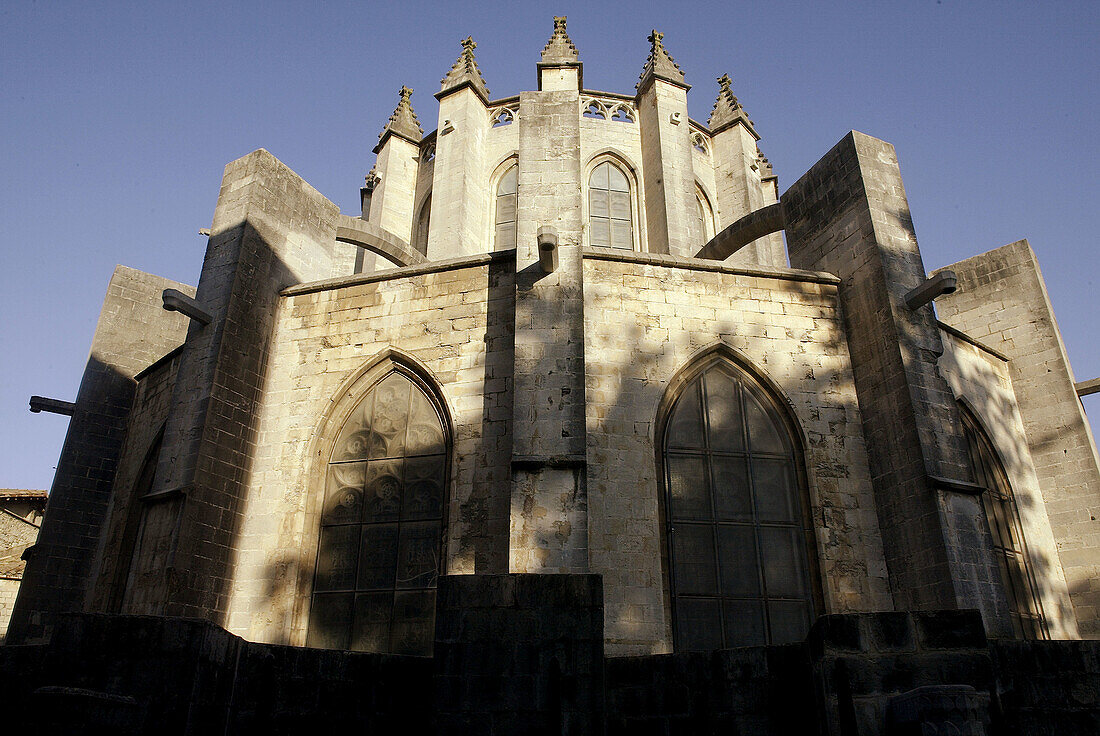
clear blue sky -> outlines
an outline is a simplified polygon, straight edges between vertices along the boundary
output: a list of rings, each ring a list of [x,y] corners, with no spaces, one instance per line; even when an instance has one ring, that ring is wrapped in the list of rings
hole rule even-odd
[[[49,487],[68,419],[26,411],[30,394],[74,399],[107,282],[116,263],[195,284],[206,244],[196,231],[210,223],[224,163],[264,146],[347,212],[358,213],[358,189],[373,160],[370,150],[404,83],[415,89],[413,103],[427,132],[437,127],[434,94],[468,33],[478,41],[477,57],[494,98],[535,88],[535,63],[556,15],[569,15],[569,31],[582,57],[586,87],[631,93],[648,50],[647,33],[657,27],[694,88],[689,96],[692,117],[706,120],[717,88],[714,78],[726,71],[762,137],[760,145],[786,188],[852,128],[891,141],[897,148],[925,265],[930,270],[1026,236],[1037,251],[1078,381],[1100,376],[1100,348],[1096,336],[1100,220],[1097,142],[1100,2],[902,2],[524,3],[34,2],[11,0],[0,5],[0,183],[2,289],[0,294],[0,487]],[[1100,396],[1084,400],[1094,416],[1100,411]]]

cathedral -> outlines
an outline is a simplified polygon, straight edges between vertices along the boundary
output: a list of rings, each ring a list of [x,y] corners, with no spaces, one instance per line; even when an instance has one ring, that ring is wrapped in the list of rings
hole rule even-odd
[[[347,214],[262,148],[226,166],[197,287],[119,266],[109,283],[61,457],[0,657],[0,680],[59,725],[97,722],[111,733],[297,733],[325,723],[422,733],[797,733],[843,734],[1092,732],[1100,723],[1100,628],[1100,467],[1095,446],[1034,253],[1024,239],[928,274],[923,266],[893,146],[853,130],[788,187],[781,187],[729,76],[722,76],[708,121],[689,118],[685,75],[655,30],[634,91],[590,91],[564,18],[558,18],[536,65],[537,90],[493,98],[468,37],[440,85],[436,128],[425,134],[405,86],[381,132],[356,215]]]

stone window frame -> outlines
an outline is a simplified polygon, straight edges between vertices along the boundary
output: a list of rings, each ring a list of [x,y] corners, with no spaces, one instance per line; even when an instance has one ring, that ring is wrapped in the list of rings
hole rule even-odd
[[[513,151],[494,168],[488,182],[488,190],[490,202],[488,224],[488,233],[489,251],[506,250],[515,248],[518,242],[518,206],[519,202],[518,189],[518,152]],[[500,182],[512,169],[516,169],[517,175],[516,212],[517,240],[509,245],[499,246],[496,241],[497,189]]]
[[[1044,611],[1034,570],[1035,568],[1024,530],[1015,493],[1007,468],[990,434],[973,406],[964,399],[959,399],[958,405],[968,452],[976,481],[984,487],[980,501],[993,546],[992,551],[1002,576],[1002,583],[1014,632],[1017,638],[1036,640],[1050,639],[1049,623]],[[1007,557],[1008,551],[1020,563],[1019,580],[1014,582],[1001,563],[1001,556]],[[1008,527],[1009,537],[1015,535],[1019,541],[1019,549],[1006,546],[1002,526]],[[994,510],[997,500],[1001,503],[1003,521],[998,524]],[[1033,609],[1027,613],[1020,613],[1020,605],[1028,605]],[[1031,630],[1025,629],[1025,621],[1030,622]],[[995,499],[993,494],[999,494],[1003,498]],[[1023,586],[1024,590],[1017,590],[1017,585]]]
[[[696,181],[695,186],[695,193],[697,201],[702,210],[703,218],[703,231],[702,236],[704,244],[708,242],[717,234],[717,222],[713,205],[711,199],[700,182]]]
[[[415,250],[426,256],[430,231],[430,217],[433,191],[429,188],[415,209],[416,215],[413,225],[410,246]]]
[[[669,381],[660,401],[654,424],[654,452],[658,493],[658,509],[663,591],[663,601],[672,650],[676,651],[677,616],[675,611],[670,543],[671,518],[668,506],[668,480],[665,464],[667,431],[673,410],[685,389],[716,364],[724,363],[753,381],[768,400],[787,432],[794,456],[795,481],[801,508],[802,539],[810,593],[811,625],[816,618],[827,613],[822,577],[821,554],[816,536],[815,509],[811,487],[812,474],[808,465],[808,442],[791,402],[779,385],[738,350],[720,342],[698,351],[681,366]]]
[[[410,354],[390,346],[374,355],[345,379],[328,404],[328,408],[317,422],[307,456],[311,465],[304,481],[307,489],[302,539],[298,554],[300,562],[291,624],[290,645],[306,646],[320,538],[321,521],[329,460],[343,427],[364,396],[392,373],[399,372],[410,380],[426,394],[439,415],[444,437],[445,467],[443,510],[440,538],[440,576],[446,574],[449,563],[447,555],[451,523],[450,511],[454,493],[455,465],[455,429],[454,416],[441,383],[427,366]]]
[[[638,168],[632,164],[626,156],[620,152],[612,149],[604,149],[590,157],[582,171],[582,241],[584,246],[593,247],[590,241],[589,182],[596,167],[608,161],[619,168],[626,177],[628,183],[631,208],[632,252],[639,252],[643,250],[641,245],[644,241],[642,230],[643,214],[641,208],[641,194],[639,184]],[[611,247],[609,246],[593,246],[597,247]]]

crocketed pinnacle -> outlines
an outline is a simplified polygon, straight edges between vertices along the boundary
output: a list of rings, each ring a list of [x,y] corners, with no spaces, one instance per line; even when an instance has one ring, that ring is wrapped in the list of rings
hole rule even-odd
[[[563,16],[554,18],[554,30],[552,35],[543,50],[541,56],[541,63],[548,64],[568,64],[577,62],[579,58],[577,49],[567,34],[566,27],[567,18]]]
[[[476,62],[474,51],[477,45],[470,35],[460,43],[464,49],[449,72],[441,81],[441,92],[445,92],[468,82],[480,94],[487,99],[490,94]]]
[[[713,133],[726,129],[740,120],[755,134],[752,122],[731,89],[732,81],[726,73],[717,79],[720,88],[719,93],[708,121],[708,126]]]
[[[683,72],[663,46],[663,34],[653,29],[648,38],[651,44],[650,52],[640,77],[640,81],[636,86],[640,88],[647,80],[651,76],[678,84],[684,85],[685,77]]]
[[[400,91],[400,100],[395,110],[391,115],[382,132],[379,136],[380,139],[388,133],[395,134],[415,142],[419,142],[424,134],[419,121],[411,105],[410,99],[413,90],[403,85]]]

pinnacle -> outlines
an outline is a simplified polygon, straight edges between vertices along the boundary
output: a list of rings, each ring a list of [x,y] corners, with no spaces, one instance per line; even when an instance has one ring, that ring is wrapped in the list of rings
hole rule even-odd
[[[403,85],[399,92],[400,99],[396,108],[392,114],[379,137],[381,138],[387,133],[394,133],[415,142],[419,142],[424,134],[418,119],[411,105],[410,99],[413,90]]]
[[[566,29],[566,17],[554,17],[554,30],[541,55],[541,63],[570,63],[578,61],[578,51],[568,35]]]
[[[474,50],[478,44],[469,36],[460,43],[464,49],[449,72],[441,81],[441,93],[450,90],[464,83],[468,83],[480,94],[487,99],[490,94],[474,57]]]
[[[648,37],[651,44],[651,49],[641,75],[640,86],[650,75],[669,81],[683,85],[685,78],[683,72],[663,46],[663,34],[654,29]]]
[[[732,80],[727,73],[717,79],[720,89],[715,103],[708,121],[708,125],[713,133],[731,126],[739,120],[744,122],[749,129],[755,133],[752,122],[737,98],[731,91]]]

